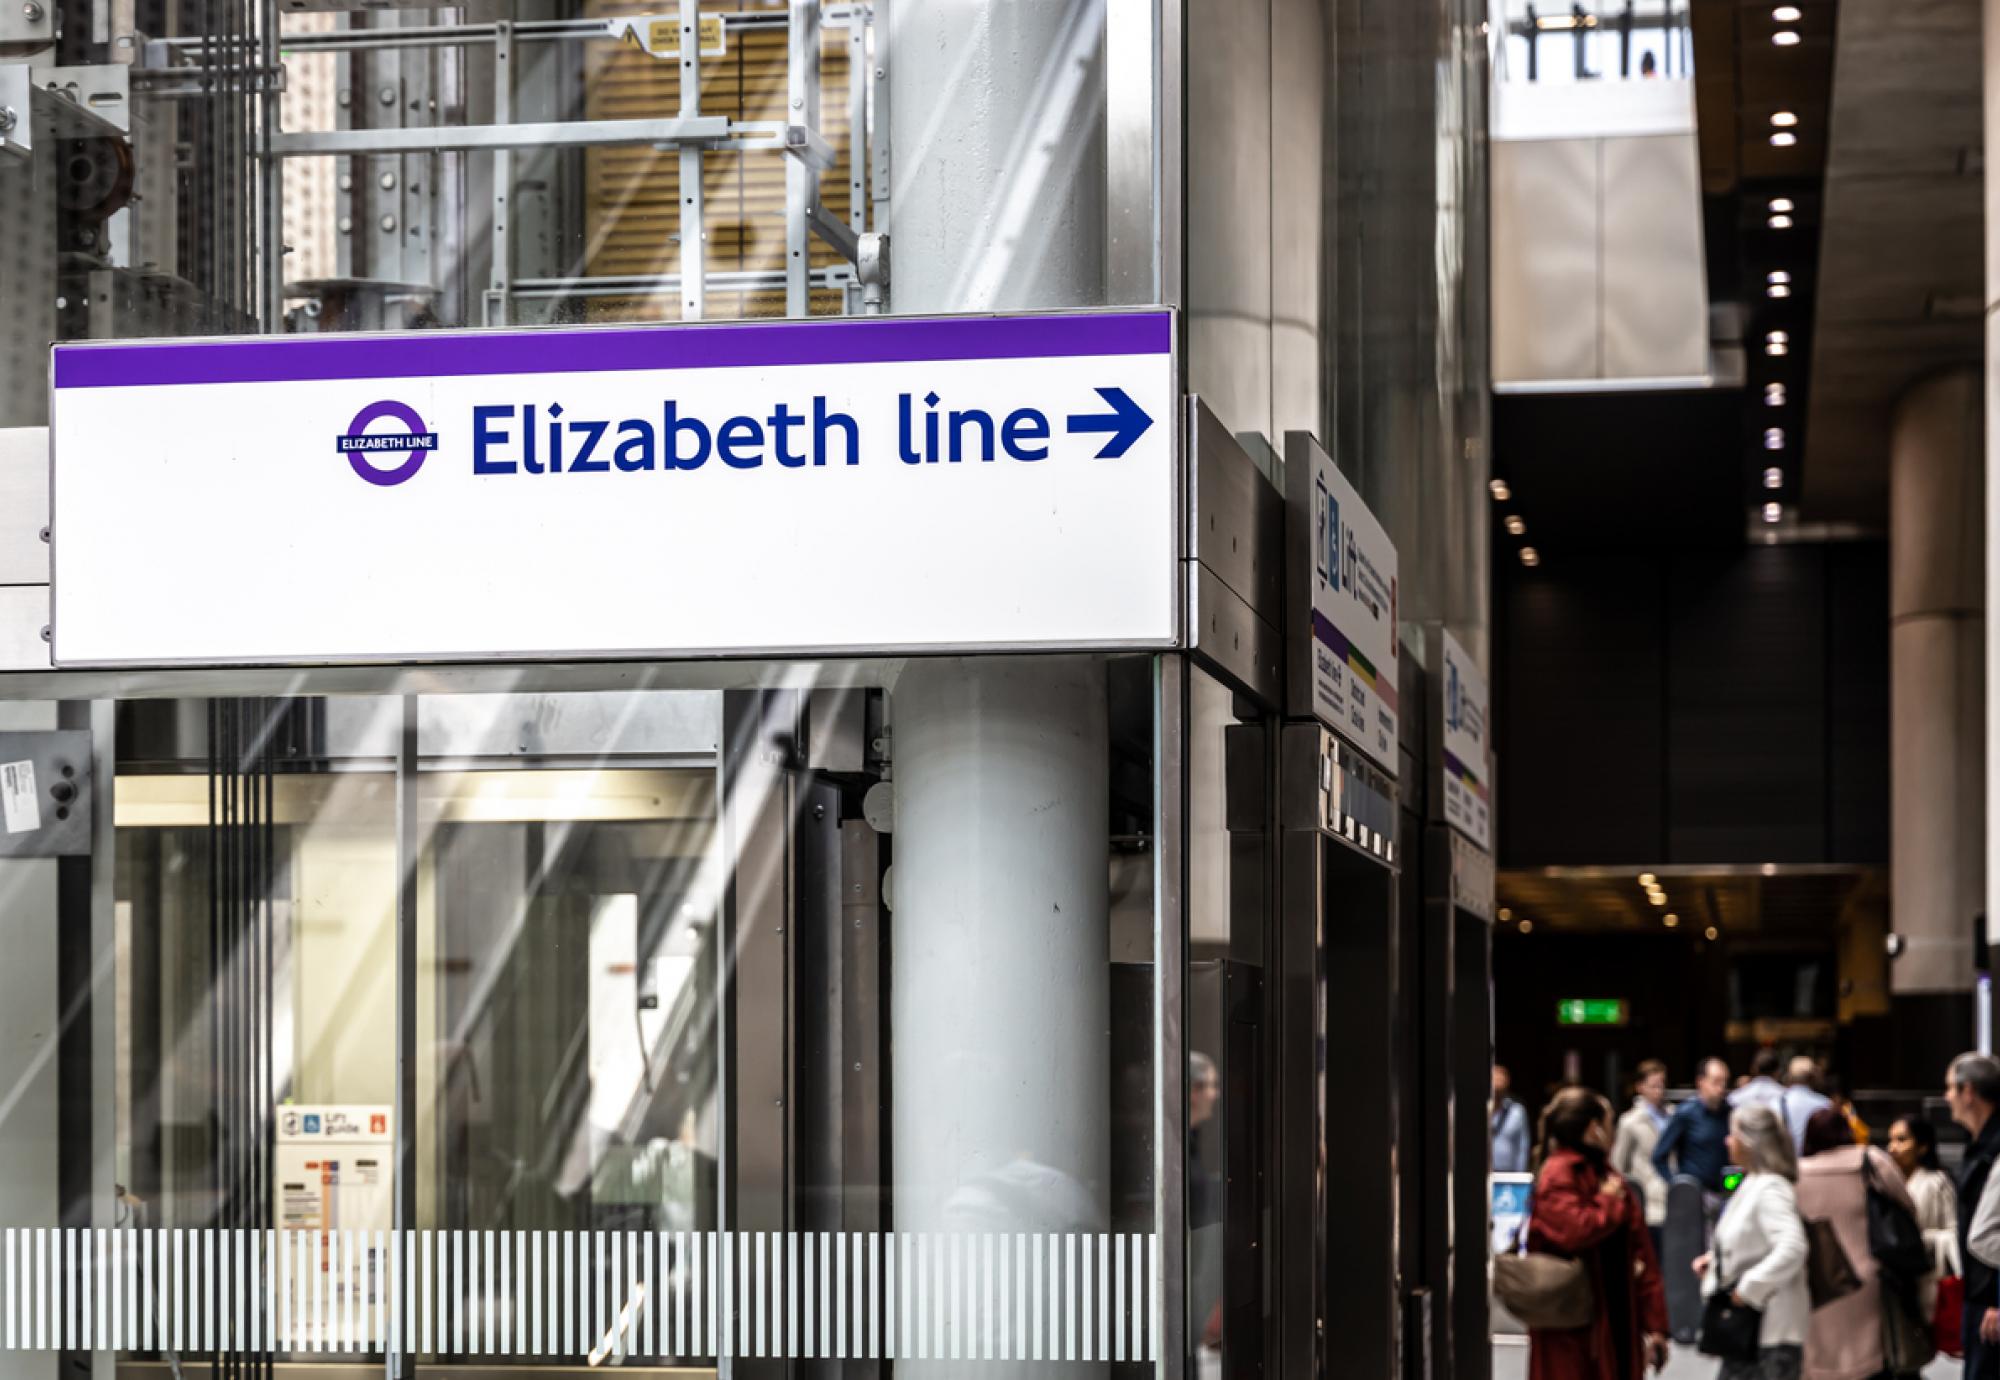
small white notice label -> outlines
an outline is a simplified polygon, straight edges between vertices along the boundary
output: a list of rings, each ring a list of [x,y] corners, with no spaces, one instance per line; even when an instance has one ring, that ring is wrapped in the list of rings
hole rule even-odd
[[[30,759],[0,764],[0,816],[4,816],[5,831],[10,834],[33,831],[42,827],[33,763]]]

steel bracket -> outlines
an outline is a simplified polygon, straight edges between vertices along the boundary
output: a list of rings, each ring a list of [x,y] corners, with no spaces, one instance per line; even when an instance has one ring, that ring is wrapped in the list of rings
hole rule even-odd
[[[92,734],[84,729],[0,733],[0,858],[46,858],[90,855],[92,848]]]

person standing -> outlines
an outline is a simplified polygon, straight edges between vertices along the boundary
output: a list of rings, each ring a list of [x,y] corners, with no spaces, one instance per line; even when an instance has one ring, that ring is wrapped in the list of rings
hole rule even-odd
[[[1632,1107],[1623,1114],[1617,1125],[1610,1161],[1613,1170],[1637,1187],[1643,1195],[1645,1220],[1657,1254],[1660,1250],[1667,1211],[1668,1184],[1653,1166],[1653,1150],[1670,1117],[1666,1107],[1667,1070],[1665,1064],[1649,1059],[1638,1066]]]
[[[2000,1119],[1993,1114],[2000,1103],[2000,1063],[1988,1056],[1970,1053],[1955,1059],[1946,1074],[1946,1096],[1953,1120],[1973,1136],[1960,1165],[1957,1186],[1957,1232],[1963,1284],[1962,1336],[1965,1380],[2000,1380],[2000,1272],[1970,1249],[1974,1220],[2000,1151]]]
[[[1736,1111],[1730,1118],[1726,1153],[1747,1172],[1716,1225],[1712,1252],[1695,1260],[1705,1296],[1726,1288],[1740,1302],[1761,1312],[1758,1357],[1751,1361],[1724,1360],[1718,1380],[1799,1380],[1811,1307],[1806,1274],[1808,1248],[1794,1186],[1798,1171],[1790,1138],[1779,1116],[1767,1106],[1753,1106]]]
[[[1834,1104],[1818,1089],[1819,1071],[1817,1061],[1807,1055],[1798,1055],[1791,1060],[1787,1068],[1782,1100],[1783,1115],[1792,1138],[1795,1150],[1802,1150],[1806,1124],[1814,1114]]]
[[[1915,1209],[1894,1161],[1883,1151],[1854,1143],[1851,1127],[1836,1107],[1818,1110],[1808,1121],[1796,1191],[1799,1214],[1808,1221],[1829,1221],[1861,1287],[1812,1310],[1805,1344],[1803,1373],[1807,1380],[1866,1380],[1887,1372],[1883,1333],[1884,1281],[1870,1246],[1868,1190],[1872,1179],[1874,1187],[1914,1214]]]
[[[1668,1355],[1666,1306],[1658,1260],[1645,1226],[1643,1206],[1635,1190],[1608,1165],[1613,1136],[1611,1104],[1588,1088],[1568,1087],[1554,1095],[1541,1121],[1541,1153],[1527,1233],[1527,1250],[1582,1261],[1591,1279],[1594,1317],[1588,1326],[1574,1329],[1533,1329],[1530,1333],[1529,1380],[1640,1380],[1648,1363],[1663,1369]]]
[[[1492,1142],[1492,1168],[1494,1173],[1526,1173],[1530,1168],[1530,1129],[1525,1109],[1509,1096],[1510,1076],[1507,1068],[1496,1063],[1492,1070],[1491,1138]]]
[[[1652,1154],[1653,1167],[1669,1185],[1677,1175],[1693,1178],[1709,1193],[1720,1194],[1723,1190],[1723,1173],[1729,1161],[1726,1145],[1731,1120],[1726,1103],[1729,1081],[1728,1065],[1717,1057],[1703,1062],[1696,1080],[1696,1097],[1680,1105],[1662,1131]]]
[[[1902,1175],[1925,1241],[1932,1253],[1933,1269],[1921,1285],[1919,1302],[1924,1318],[1935,1317],[1938,1280],[1961,1273],[1957,1234],[1957,1200],[1952,1178],[1942,1169],[1937,1150],[1937,1128],[1921,1118],[1904,1117],[1891,1124],[1886,1150]]]
[[[1782,1101],[1786,1089],[1776,1076],[1781,1066],[1781,1059],[1776,1048],[1762,1045],[1752,1058],[1749,1080],[1729,1094],[1728,1103],[1732,1109],[1758,1105],[1777,1107]]]

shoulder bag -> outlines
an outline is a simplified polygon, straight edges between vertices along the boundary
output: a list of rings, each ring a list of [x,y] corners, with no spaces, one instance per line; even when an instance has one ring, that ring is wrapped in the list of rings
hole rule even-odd
[[[1542,1253],[1509,1251],[1494,1260],[1494,1292],[1499,1301],[1528,1328],[1539,1330],[1570,1330],[1588,1327],[1595,1317],[1594,1291],[1584,1261]]]
[[[1729,1361],[1754,1362],[1759,1356],[1763,1312],[1747,1304],[1736,1302],[1732,1297],[1735,1286],[1733,1282],[1719,1282],[1717,1289],[1705,1297],[1697,1345],[1700,1353]],[[1721,1253],[1718,1245],[1711,1267],[1716,1270],[1718,1281],[1723,1280]]]
[[[1585,1260],[1520,1250],[1530,1225],[1524,1221],[1517,1229],[1509,1250],[1494,1260],[1493,1295],[1521,1323],[1534,1330],[1575,1330],[1590,1326],[1596,1317],[1596,1298]]]
[[[1919,1374],[1937,1355],[1936,1339],[1906,1290],[1890,1287],[1879,1289],[1882,1317],[1881,1325],[1883,1366],[1885,1371],[1898,1376]]]
[[[1808,1242],[1807,1277],[1812,1308],[1816,1310],[1862,1289],[1862,1283],[1830,1219],[1802,1219]]]
[[[1872,1157],[1864,1146],[1862,1168],[1866,1191],[1870,1252],[1889,1281],[1901,1292],[1909,1293],[1933,1267],[1932,1253],[1924,1240],[1922,1231],[1912,1211],[1889,1195],[1880,1186]]]

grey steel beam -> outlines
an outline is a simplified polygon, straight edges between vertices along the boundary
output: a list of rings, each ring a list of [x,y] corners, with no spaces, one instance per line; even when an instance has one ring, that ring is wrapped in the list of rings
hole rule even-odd
[[[805,219],[810,228],[835,249],[850,263],[858,262],[859,236],[846,224],[828,212],[815,195],[805,208]],[[804,276],[808,279],[812,277],[809,268]]]
[[[821,10],[817,0],[791,0],[788,36],[788,116],[792,126],[816,132],[820,120],[819,79]],[[786,159],[786,218],[787,316],[802,317],[810,312],[810,238],[809,209],[818,202],[818,172],[801,157]],[[787,130],[788,148],[792,136]]]
[[[496,150],[491,170],[490,267],[485,324],[500,327],[510,321],[509,300],[512,284],[512,233],[513,149]],[[515,50],[513,25],[504,22],[495,24],[492,107],[496,126],[513,125]]]
[[[777,147],[782,137],[782,127],[738,122],[719,117],[536,122],[508,125],[476,125],[278,133],[272,141],[272,152],[277,157],[423,153],[459,149],[509,149],[633,145],[683,146],[693,144],[751,148]]]
[[[700,320],[705,313],[705,208],[701,148],[683,144],[678,156],[681,303],[683,320]],[[699,0],[680,0],[679,12],[680,34],[680,115],[685,120],[700,120]]]

